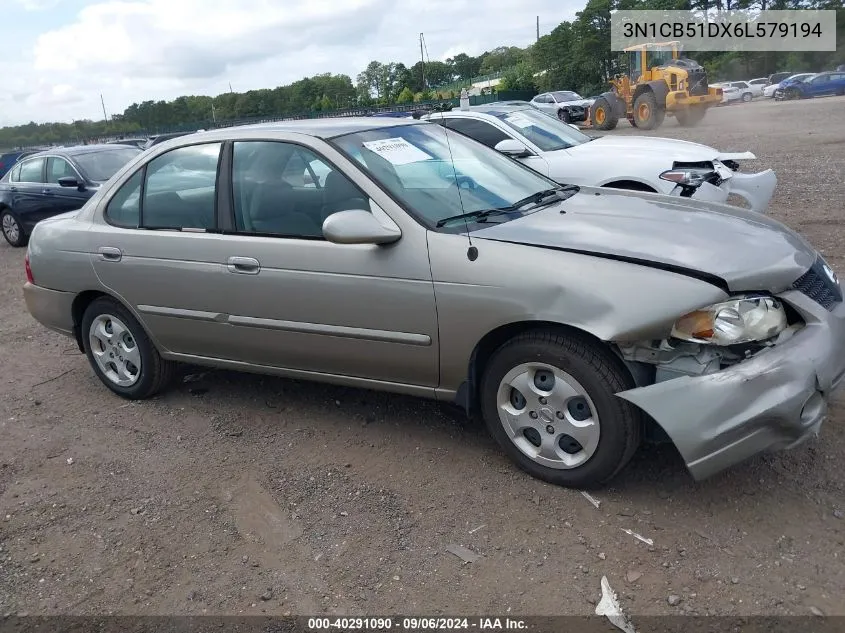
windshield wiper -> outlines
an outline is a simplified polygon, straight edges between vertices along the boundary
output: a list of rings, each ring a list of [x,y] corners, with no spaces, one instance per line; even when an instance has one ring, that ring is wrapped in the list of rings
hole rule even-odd
[[[576,185],[562,185],[557,187],[537,192],[517,201],[507,208],[509,210],[516,210],[530,203],[535,204],[535,208],[541,206],[554,202],[565,200],[578,192],[580,188]]]
[[[494,215],[512,213],[529,204],[533,203],[535,208],[549,204],[553,202],[565,200],[578,192],[580,188],[576,185],[562,185],[558,187],[536,192],[506,207],[475,211],[464,213],[439,220],[435,226],[440,228],[451,222],[459,220],[472,220],[478,223],[486,222],[487,218]]]
[[[512,212],[512,211],[516,210],[510,207],[504,207],[494,209],[474,211],[456,215],[445,218],[438,221],[435,226],[440,228],[453,221],[462,220],[467,220],[471,219],[477,222],[486,222],[486,219],[491,216],[496,214]]]

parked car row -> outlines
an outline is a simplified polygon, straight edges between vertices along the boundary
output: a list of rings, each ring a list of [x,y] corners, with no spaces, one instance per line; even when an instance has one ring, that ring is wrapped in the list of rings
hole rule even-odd
[[[143,151],[139,148],[127,145],[84,145],[72,147],[60,147],[30,154],[18,160],[0,180],[0,227],[7,242],[13,246],[21,247],[26,245],[30,234],[38,222],[58,214],[79,209],[90,198],[125,164]]]
[[[845,95],[845,71],[835,71],[817,73],[806,76],[792,76],[780,82],[774,92],[773,97],[778,100],[789,100],[811,98],[827,96],[840,96]]]
[[[778,180],[771,169],[754,174],[738,173],[740,161],[752,160],[756,157],[751,152],[725,153],[704,145],[669,138],[618,136],[590,136],[528,105],[509,105],[493,103],[462,110],[432,113],[421,117],[457,131],[516,159],[542,174],[561,183],[580,184],[659,193],[723,202],[732,194],[738,194],[755,211],[764,213],[773,195]]]

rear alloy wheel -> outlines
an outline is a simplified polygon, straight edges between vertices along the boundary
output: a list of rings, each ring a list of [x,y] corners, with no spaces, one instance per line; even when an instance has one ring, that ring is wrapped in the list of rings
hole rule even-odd
[[[614,129],[617,126],[618,118],[607,98],[603,97],[599,97],[594,103],[592,107],[592,120],[594,128],[605,131]]]
[[[565,109],[560,109],[558,112],[558,119],[564,123],[570,123],[571,119],[569,111]]]
[[[127,309],[113,299],[103,297],[93,301],[84,313],[81,326],[85,351],[91,365],[100,380],[115,393],[127,399],[144,399],[154,395],[169,382],[172,375],[174,363],[162,359],[139,323]]]
[[[14,247],[24,247],[27,243],[28,239],[23,229],[17,219],[8,211],[4,211],[0,217],[0,224],[4,237],[9,244]]]
[[[580,488],[600,486],[608,481],[626,465],[640,444],[642,418],[638,409],[615,395],[634,386],[630,376],[611,353],[588,339],[548,330],[541,330],[520,335],[498,349],[488,364],[481,385],[481,407],[488,429],[509,456],[524,470],[535,477],[557,485]]]
[[[636,122],[636,127],[640,129],[649,130],[655,129],[661,125],[666,111],[658,105],[655,95],[651,91],[641,93],[636,99],[633,106],[633,115]]]

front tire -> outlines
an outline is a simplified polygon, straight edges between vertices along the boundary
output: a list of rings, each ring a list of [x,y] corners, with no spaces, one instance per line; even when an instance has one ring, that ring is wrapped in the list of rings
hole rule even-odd
[[[560,109],[558,112],[558,117],[561,122],[568,124],[571,122],[571,119],[569,111],[565,109]]]
[[[0,214],[0,227],[2,227],[3,236],[10,245],[14,247],[25,247],[28,241],[28,237],[16,217],[10,211],[6,210]]]
[[[603,97],[599,97],[594,103],[592,107],[592,119],[593,125],[596,129],[605,131],[612,130],[617,126],[618,120],[618,116],[611,106],[607,98]]]
[[[640,129],[649,130],[655,129],[661,125],[665,114],[665,110],[659,106],[654,93],[647,91],[639,95],[636,99],[633,106],[633,115],[636,122],[636,127]]]
[[[553,484],[577,488],[599,487],[609,481],[628,463],[640,444],[642,429],[642,413],[634,406],[614,394],[635,387],[632,378],[611,352],[581,335],[571,335],[553,330],[539,330],[520,335],[500,347],[490,360],[483,376],[480,393],[482,413],[489,431],[508,455],[521,468],[533,476]]]
[[[742,101],[747,103],[748,102],[752,101],[753,96],[751,92],[747,92],[742,94]]]
[[[104,297],[93,301],[84,312],[81,325],[82,338],[86,355],[96,375],[108,388],[121,397],[133,400],[146,399],[156,394],[170,381],[173,374],[174,363],[162,359],[141,325],[127,309],[115,300]]]

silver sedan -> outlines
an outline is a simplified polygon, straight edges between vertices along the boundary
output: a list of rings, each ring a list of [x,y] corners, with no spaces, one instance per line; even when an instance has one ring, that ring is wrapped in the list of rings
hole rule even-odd
[[[406,119],[362,118],[296,122],[202,132],[158,144],[122,169],[80,210],[37,223],[28,244],[25,296],[30,313],[45,326],[74,338],[105,386],[126,399],[148,398],[165,387],[178,361],[391,391],[461,403],[469,414],[480,414],[505,452],[530,474],[560,485],[583,487],[606,483],[625,466],[645,436],[669,436],[695,478],[705,477],[760,452],[794,445],[819,432],[830,395],[845,375],[845,308],[838,280],[823,258],[794,231],[753,211],[658,194],[561,185],[475,141],[434,124]]]

